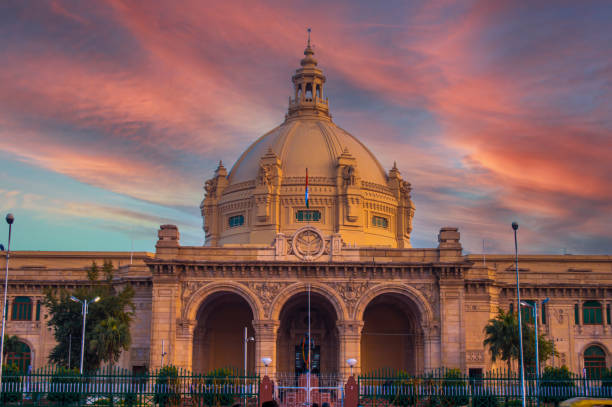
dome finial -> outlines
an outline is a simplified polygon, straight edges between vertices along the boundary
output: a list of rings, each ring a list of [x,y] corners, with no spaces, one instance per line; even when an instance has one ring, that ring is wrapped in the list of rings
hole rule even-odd
[[[311,27],[307,28],[308,38],[307,43],[307,47],[310,48],[310,40],[311,28],[309,28]]]

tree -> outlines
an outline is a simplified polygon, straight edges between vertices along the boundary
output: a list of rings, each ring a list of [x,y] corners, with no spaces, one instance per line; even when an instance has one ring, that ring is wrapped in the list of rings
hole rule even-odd
[[[19,338],[15,335],[10,336],[7,334],[4,335],[4,340],[3,357],[5,360],[8,353],[14,353],[19,351],[21,342]]]
[[[80,303],[75,302],[70,299],[71,295],[81,300],[86,299],[90,301],[99,296],[101,300],[89,304],[86,324],[84,365],[87,370],[96,370],[103,361],[110,362],[115,361],[123,349],[128,349],[131,342],[129,327],[133,317],[134,309],[133,301],[134,291],[130,285],[126,285],[123,289],[117,290],[113,285],[114,268],[111,261],[106,261],[102,268],[105,279],[98,280],[99,271],[95,261],[87,272],[88,284],[71,292],[64,289],[54,292],[50,290],[46,292],[44,303],[50,314],[48,325],[54,329],[54,336],[57,344],[50,353],[49,362],[63,366],[68,366],[68,354],[70,335],[72,340],[71,353],[71,363],[74,367],[80,360],[82,323],[82,307]],[[90,345],[95,341],[95,346]],[[104,341],[99,340],[104,337]]]
[[[518,321],[518,317],[516,313],[506,312],[499,307],[497,316],[489,320],[484,329],[485,333],[485,339],[482,344],[488,346],[491,356],[492,361],[495,362],[498,358],[507,362],[510,372],[513,360],[518,360],[520,356],[520,351]],[[536,365],[531,361],[535,361],[535,331],[533,325],[523,320],[523,343],[524,363],[528,365]],[[545,335],[539,334],[538,337],[539,359],[540,363],[544,362],[554,354],[558,354],[555,349],[552,341],[546,339]]]
[[[90,351],[94,352],[99,356],[101,360],[108,362],[112,364],[118,361],[122,351],[129,349],[131,342],[131,338],[128,324],[120,321],[111,316],[102,321],[94,328],[93,333],[94,339],[89,343]]]

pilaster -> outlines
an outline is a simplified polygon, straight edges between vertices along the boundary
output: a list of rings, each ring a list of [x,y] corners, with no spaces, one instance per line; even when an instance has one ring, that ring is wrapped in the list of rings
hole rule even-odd
[[[362,363],[360,354],[361,346],[361,335],[364,324],[364,322],[360,320],[343,320],[337,322],[338,335],[340,348],[338,365],[340,374],[343,382],[347,380],[351,373],[351,370],[346,361],[351,358],[357,359],[357,363],[353,369],[353,374],[359,375]]]
[[[269,377],[274,380],[276,376],[277,356],[277,334],[280,324],[279,320],[255,320],[252,322],[255,333],[255,352],[256,356],[255,360],[256,370],[259,374],[263,375],[266,369],[261,358],[268,357],[272,359],[272,363],[268,366],[267,371]]]

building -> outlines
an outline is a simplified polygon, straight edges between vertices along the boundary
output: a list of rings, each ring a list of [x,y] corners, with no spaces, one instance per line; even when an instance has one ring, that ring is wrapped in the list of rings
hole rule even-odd
[[[368,148],[333,122],[325,92],[326,80],[309,44],[292,79],[293,89],[285,122],[253,142],[229,171],[221,164],[205,185],[206,193],[201,205],[206,243],[203,247],[182,246],[177,226],[161,225],[154,253],[76,252],[16,252],[11,255],[10,270],[8,333],[20,336],[24,348],[8,358],[24,365],[43,366],[54,342],[41,301],[45,287],[75,287],[86,283],[86,269],[94,262],[112,261],[118,268],[116,284],[132,284],[136,291],[136,319],[132,328],[134,345],[121,357],[121,366],[140,369],[160,367],[163,347],[165,362],[200,372],[223,366],[242,366],[245,327],[255,341],[248,342],[249,368],[263,369],[262,357],[272,358],[269,374],[299,373],[305,369],[303,358],[311,306],[311,333],[313,341],[313,371],[348,376],[347,358],[357,359],[357,373],[388,366],[416,373],[439,367],[451,367],[475,374],[494,367],[483,344],[483,328],[499,307],[507,309],[516,303],[514,257],[506,255],[488,255],[485,264],[481,255],[464,255],[457,228],[441,227],[436,248],[411,248],[410,237],[415,209],[411,199],[411,187],[394,164],[387,172]],[[612,335],[609,300],[612,296],[612,256],[537,255],[520,257],[523,300],[541,302],[540,330],[553,340],[561,355],[547,364],[568,365],[573,371],[611,366]]]

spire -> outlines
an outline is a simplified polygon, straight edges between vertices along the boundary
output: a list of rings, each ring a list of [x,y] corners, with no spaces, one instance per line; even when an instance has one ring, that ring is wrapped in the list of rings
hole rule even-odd
[[[311,29],[307,28],[307,43],[304,52],[304,57],[300,62],[301,68],[298,68],[292,78],[294,86],[294,96],[289,98],[289,106],[287,118],[299,116],[316,116],[329,119],[330,117],[328,106],[328,100],[324,96],[323,89],[326,79],[321,70],[317,67],[318,62],[314,57],[314,52],[311,43]]]

